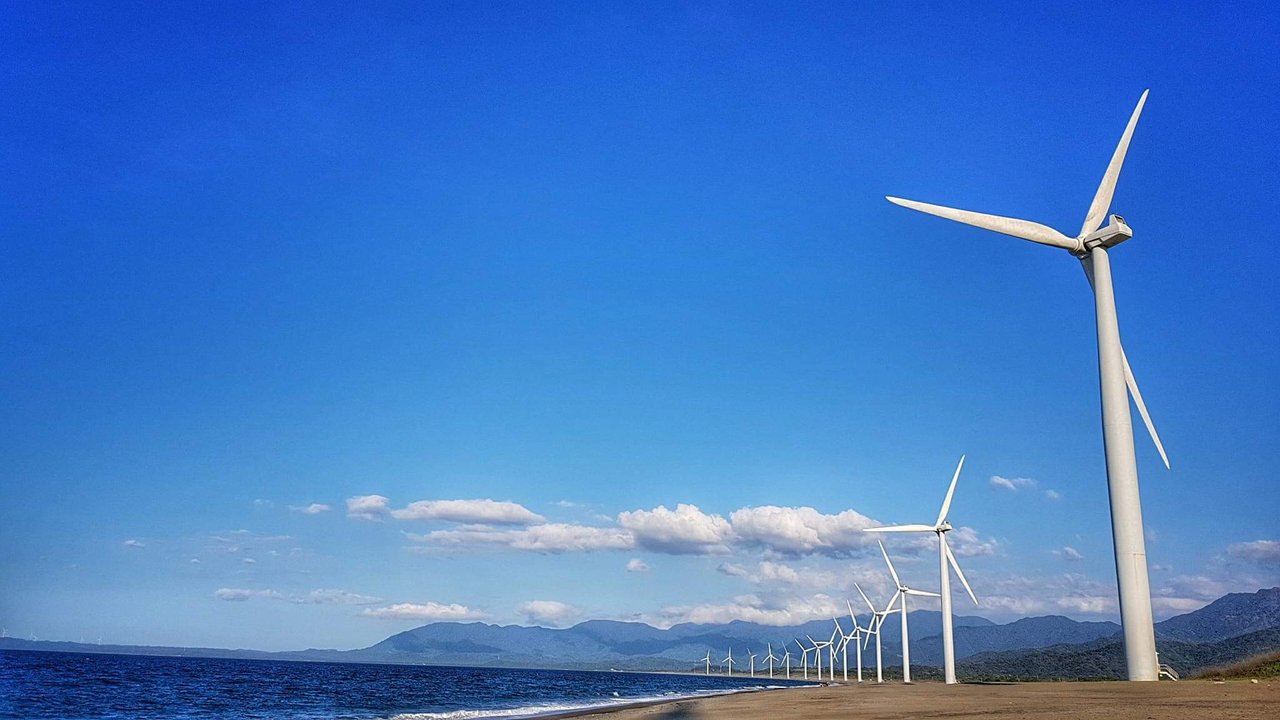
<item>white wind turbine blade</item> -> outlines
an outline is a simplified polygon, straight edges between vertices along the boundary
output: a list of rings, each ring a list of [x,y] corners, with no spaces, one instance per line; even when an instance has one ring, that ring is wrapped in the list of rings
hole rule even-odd
[[[893,579],[896,587],[900,593],[903,586],[902,585],[882,543],[878,541],[878,543]]]
[[[1121,346],[1122,364],[1124,369],[1126,382],[1129,392],[1160,455],[1167,469],[1171,469],[1167,455],[1144,402],[1125,352]],[[1094,285],[1091,254],[1081,259],[1082,268],[1092,289]]]
[[[1113,155],[1101,181],[1081,229],[1080,236],[1082,238],[1098,229],[1101,225],[1110,207],[1115,189],[1133,133],[1150,90],[1144,90]]]
[[[962,584],[972,599],[976,606],[978,602],[954,555],[944,537],[943,539],[946,557],[955,571]]]
[[[873,528],[866,528],[863,532],[935,532],[935,527],[922,524],[905,524],[907,525],[889,526],[885,526]]]
[[[1126,355],[1121,347],[1122,362],[1124,369],[1127,386],[1148,431],[1167,469],[1171,469],[1167,455],[1143,400]]]
[[[858,591],[864,600],[872,614],[874,615],[876,611],[873,605],[866,594],[855,581],[855,587]]]
[[[887,200],[898,205],[921,212],[1019,238],[1069,250],[1074,252],[1080,249],[1081,241],[1066,236],[1053,228],[1031,221],[963,210],[894,197],[886,196]]]
[[[962,454],[952,480],[946,495],[938,517],[935,526],[940,527],[946,521],[950,505],[952,501],[958,478],[961,472],[966,456]]]
[[[939,598],[942,596],[938,593],[907,588],[903,590],[904,594],[916,596],[935,597]]]

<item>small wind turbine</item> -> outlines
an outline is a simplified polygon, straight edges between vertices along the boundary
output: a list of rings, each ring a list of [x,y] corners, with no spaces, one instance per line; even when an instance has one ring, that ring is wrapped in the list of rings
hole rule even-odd
[[[1132,237],[1132,231],[1120,215],[1110,214],[1108,224],[1103,228],[1129,144],[1149,92],[1144,90],[1107,167],[1078,235],[1074,238],[1039,223],[939,206],[887,196],[888,200],[900,206],[1023,239],[1067,250],[1080,260],[1094,295],[1104,445],[1120,606],[1129,680],[1158,681],[1158,668],[1131,414],[1127,396],[1131,396],[1167,469],[1169,461],[1141,395],[1121,344],[1108,250]]]
[[[772,653],[771,643],[767,645],[767,654],[765,658],[768,662],[769,677],[774,678],[774,662],[779,659]]]
[[[850,642],[854,642],[856,653],[857,675],[857,682],[863,682],[862,662],[863,637],[867,631],[858,624],[850,602],[846,600],[852,627],[851,633],[845,634],[838,621],[833,618],[842,637],[841,648],[843,654],[842,663],[844,670],[844,680],[848,681],[848,647]]]
[[[810,650],[809,648],[805,648],[797,638],[795,641],[802,651],[802,660],[803,678],[807,680],[808,678],[808,654]]]
[[[706,675],[710,675],[711,652],[709,649],[703,661],[706,663]]]
[[[749,671],[750,677],[754,678],[754,661],[757,655],[749,650],[748,649],[749,661]]]
[[[728,649],[728,654],[725,660],[721,661],[727,663],[728,673],[727,671],[728,676],[732,676],[732,672],[733,664],[732,658],[731,645]]]
[[[817,678],[821,681],[822,675],[821,650],[825,647],[829,647],[830,643],[825,641],[816,641],[810,636],[806,635],[813,647],[815,655],[815,659]]]
[[[933,525],[913,524],[864,529],[868,532],[926,532],[936,534],[939,542],[940,583],[945,683],[956,684],[952,607],[949,570],[953,569],[976,606],[978,602],[949,546],[946,533],[953,529],[948,519],[948,512],[965,459],[963,454],[957,466],[937,519]]]
[[[869,642],[871,634],[876,637],[876,655],[877,683],[883,683],[881,630],[884,620],[893,610],[894,604],[898,597],[896,592],[883,611],[877,611],[863,590],[855,583],[856,588],[866,603],[872,615],[863,645]]]
[[[911,588],[903,584],[897,574],[882,543],[878,542],[881,550],[897,589],[895,597],[899,602],[901,617],[902,650],[904,683],[911,683],[910,671],[907,597],[912,595],[926,597],[940,597],[938,593],[919,590]]]
[[[784,661],[786,674],[786,678],[790,680],[791,664],[791,656],[789,650],[784,643]]]

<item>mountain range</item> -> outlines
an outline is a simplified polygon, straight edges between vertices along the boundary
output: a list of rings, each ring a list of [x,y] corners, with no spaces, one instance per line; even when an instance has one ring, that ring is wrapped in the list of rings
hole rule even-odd
[[[793,668],[800,662],[796,639],[828,640],[835,627],[832,620],[818,620],[791,627],[766,626],[742,621],[719,624],[679,624],[663,630],[638,622],[591,620],[563,629],[479,623],[436,622],[393,635],[378,643],[358,650],[311,650],[270,653],[255,651],[91,645],[0,639],[0,649],[23,649],[351,662],[381,662],[445,665],[682,671],[701,670],[708,650],[716,667],[732,647],[736,667],[747,668],[748,652],[756,652],[756,669],[764,668],[765,649],[771,645],[780,659],[785,645],[791,652]],[[1119,624],[1111,622],[1082,622],[1059,616],[1029,617],[1001,625],[979,616],[955,616],[956,653],[962,676],[992,678],[1082,678],[1123,677],[1124,663]],[[1280,586],[1251,593],[1231,593],[1199,609],[1155,624],[1160,658],[1184,673],[1280,648]],[[919,610],[909,614],[913,666],[927,668],[942,665],[940,612]],[[886,620],[882,639],[885,668],[900,667],[899,620],[893,615]],[[874,641],[864,654],[864,667],[874,663]],[[851,630],[848,616],[839,619],[845,631]]]

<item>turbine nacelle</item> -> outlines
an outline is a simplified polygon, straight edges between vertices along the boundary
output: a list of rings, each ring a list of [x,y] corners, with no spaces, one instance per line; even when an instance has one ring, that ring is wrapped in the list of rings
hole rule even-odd
[[[1083,246],[1082,254],[1087,252],[1099,246],[1106,248],[1111,248],[1132,237],[1132,231],[1121,216],[1115,214],[1111,214],[1107,225],[1081,238]]]

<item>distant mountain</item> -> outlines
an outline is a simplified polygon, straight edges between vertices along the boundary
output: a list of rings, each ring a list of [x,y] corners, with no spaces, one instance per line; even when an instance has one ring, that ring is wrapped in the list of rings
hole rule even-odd
[[[1062,616],[1043,616],[1021,619],[1008,624],[979,627],[955,627],[954,634],[956,659],[960,659],[984,652],[1050,647],[1055,645],[1083,643],[1116,635],[1122,628],[1115,622],[1078,622]],[[914,664],[942,666],[943,662],[941,633],[913,643],[911,656]]]
[[[1280,625],[1280,587],[1260,590],[1254,593],[1231,593],[1220,598],[1200,609],[1156,624],[1156,631],[1159,638],[1195,643],[1211,642],[1263,630]]]
[[[800,664],[796,638],[829,639],[835,626],[831,620],[818,620],[791,627],[775,627],[740,621],[723,624],[679,624],[663,630],[641,623],[593,619],[565,629],[452,622],[433,623],[395,634],[370,647],[349,651],[313,650],[279,653],[226,649],[112,646],[0,639],[0,649],[8,649],[349,662],[381,662],[444,665],[688,671],[700,668],[708,650],[716,667],[732,646],[736,669],[748,667],[748,651],[757,653],[757,669],[763,668],[765,649],[770,643],[780,659],[784,645],[792,653],[793,667]],[[1123,674],[1124,663],[1118,625],[1110,622],[1079,622],[1060,616],[1034,617],[1000,625],[975,615],[955,617],[956,654],[963,678],[1070,678],[1117,677]],[[1181,671],[1227,663],[1280,647],[1280,587],[1255,592],[1230,594],[1200,609],[1156,624],[1157,643],[1162,659]],[[909,614],[913,666],[921,666],[921,677],[931,677],[929,668],[941,665],[941,615],[937,611],[921,610]],[[900,666],[899,619],[889,617],[882,636],[885,668]],[[848,616],[839,619],[844,630],[850,630]]]
[[[957,662],[957,672],[963,679],[1016,680],[1057,679],[1121,679],[1127,674],[1122,640],[1118,636],[1081,644],[979,654]],[[1233,663],[1270,651],[1280,650],[1280,626],[1209,643],[1189,643],[1172,640],[1157,640],[1157,649],[1161,662],[1170,665],[1182,676],[1189,676],[1206,668]]]

